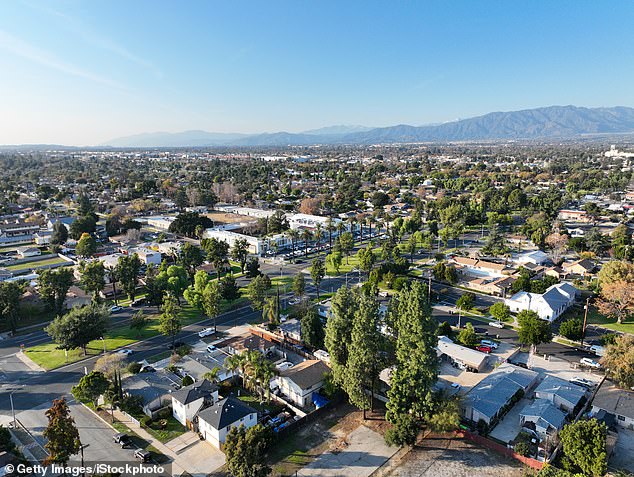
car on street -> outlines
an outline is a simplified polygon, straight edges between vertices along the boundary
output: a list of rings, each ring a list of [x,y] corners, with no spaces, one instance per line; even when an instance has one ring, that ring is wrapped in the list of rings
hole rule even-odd
[[[128,356],[133,354],[133,350],[132,350],[128,348],[124,348],[116,351],[116,353],[121,354]]]
[[[295,298],[293,298],[289,299],[288,304],[291,305],[296,305],[300,303],[301,301],[301,299],[297,297]]]
[[[208,327],[198,332],[199,337],[203,338],[214,334],[215,332],[213,328],[209,327]]]
[[[119,312],[123,310],[123,307],[116,305],[115,305],[111,307],[110,310],[111,313],[115,313]]]
[[[581,365],[591,367],[597,369],[601,368],[601,367],[600,363],[589,358],[580,358],[580,363]]]
[[[137,449],[134,454],[134,457],[141,461],[142,462],[149,462],[151,458],[151,453],[148,451],[144,449]]]
[[[495,342],[490,340],[481,340],[480,345],[481,346],[486,346],[491,348],[492,349],[497,349],[499,345]]]
[[[131,437],[124,433],[118,433],[113,436],[113,440],[123,448],[129,445],[132,443],[130,438]]]
[[[502,329],[504,328],[504,324],[500,321],[490,322],[490,326],[497,328]]]
[[[476,349],[477,350],[484,353],[491,353],[492,350],[490,346],[486,346],[480,345],[481,346],[477,346]]]

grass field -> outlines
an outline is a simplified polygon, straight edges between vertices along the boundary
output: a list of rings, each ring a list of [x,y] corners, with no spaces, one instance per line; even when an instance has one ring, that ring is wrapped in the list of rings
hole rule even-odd
[[[103,340],[98,339],[91,342],[87,345],[86,355],[79,349],[69,351],[67,356],[63,350],[57,349],[55,343],[47,343],[28,348],[26,352],[30,359],[42,367],[48,370],[57,368],[103,352],[105,343],[106,350],[110,351],[133,344],[133,343],[159,335],[159,324],[158,315],[148,315],[148,322],[142,330],[131,329],[128,324],[113,328],[106,332]],[[205,319],[199,311],[189,306],[184,306],[181,311],[181,322],[183,327]]]
[[[30,270],[49,265],[54,265],[62,263],[70,263],[65,260],[59,257],[52,258],[46,258],[42,260],[33,261],[31,262],[12,265],[5,267],[8,271],[17,271]]]
[[[625,333],[634,334],[634,320],[630,320],[620,324],[617,323],[616,319],[611,319],[604,316],[600,314],[596,308],[590,307],[588,315],[588,324],[595,324],[611,330]],[[578,318],[583,319],[582,313]]]

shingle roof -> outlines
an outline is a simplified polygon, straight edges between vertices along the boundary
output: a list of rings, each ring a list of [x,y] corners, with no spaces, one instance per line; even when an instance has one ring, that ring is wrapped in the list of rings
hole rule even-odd
[[[549,401],[545,399],[537,399],[532,403],[523,408],[519,416],[534,417],[538,418],[538,423],[541,427],[546,429],[550,426],[556,429],[560,429],[563,425],[565,420],[566,415]]]
[[[524,369],[505,363],[499,367],[472,389],[466,397],[466,401],[476,410],[482,414],[490,418],[496,415],[500,410],[520,388],[526,390],[536,378],[538,373]]]
[[[634,420],[634,391],[630,391],[618,388],[613,384],[606,380],[597,392],[592,405],[613,414],[628,417]]]
[[[536,394],[540,393],[556,395],[575,406],[582,398],[585,394],[585,389],[562,379],[552,376],[546,376],[546,377],[535,390]]]
[[[302,389],[308,389],[323,380],[326,373],[330,371],[330,368],[320,360],[307,360],[280,373],[280,377],[285,377],[291,380]]]
[[[185,387],[173,393],[172,392],[172,397],[179,402],[183,404],[188,404],[202,398],[210,397],[212,393],[218,390],[218,386],[205,379]]]
[[[213,405],[205,409],[198,413],[198,418],[206,422],[214,428],[220,430],[234,423],[244,417],[257,411],[233,396],[230,396],[219,401]]]

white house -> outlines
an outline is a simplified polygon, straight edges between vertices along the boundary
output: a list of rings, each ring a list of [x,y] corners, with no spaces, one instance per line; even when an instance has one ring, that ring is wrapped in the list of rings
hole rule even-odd
[[[544,294],[531,293],[522,291],[505,300],[506,305],[510,308],[511,312],[517,313],[521,311],[528,310],[536,312],[541,319],[552,322],[564,313],[574,302],[578,292],[573,286],[567,283],[561,283],[549,287]]]
[[[145,248],[137,248],[135,252],[143,264],[148,265],[150,264],[159,266],[162,260],[162,256],[160,252],[152,250]]]
[[[25,258],[39,256],[41,255],[41,251],[38,247],[34,247],[24,246],[26,247],[21,247],[17,248],[17,254],[19,258]]]
[[[222,443],[224,443],[227,435],[232,427],[238,427],[243,424],[246,429],[257,425],[257,411],[233,396],[230,396],[217,402],[198,413],[198,429],[203,438],[219,449]]]
[[[175,219],[175,217],[167,216],[154,216],[152,217],[148,217],[144,220],[146,220],[148,226],[158,230],[164,231],[168,231],[170,225]]]
[[[293,403],[301,407],[307,406],[312,403],[312,395],[320,390],[323,384],[325,374],[329,372],[330,368],[321,360],[307,360],[301,363],[281,372],[277,380],[281,392]]]
[[[548,261],[548,257],[547,254],[540,250],[533,251],[527,252],[521,254],[514,260],[520,265],[528,263],[531,263],[535,265],[542,265]]]
[[[194,428],[194,419],[198,412],[207,405],[212,404],[218,401],[218,387],[214,384],[205,379],[185,387],[171,394],[172,401],[173,417],[177,420],[184,426],[190,429]]]

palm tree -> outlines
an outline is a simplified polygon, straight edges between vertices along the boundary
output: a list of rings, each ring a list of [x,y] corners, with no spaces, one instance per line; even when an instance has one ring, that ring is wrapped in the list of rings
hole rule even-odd
[[[243,354],[234,354],[227,357],[224,362],[225,367],[234,375],[238,370],[242,377],[242,382],[243,386],[245,385],[244,370],[246,363],[246,356]]]
[[[361,213],[359,214],[357,214],[356,218],[358,223],[360,227],[360,240],[362,243],[363,239],[363,226],[365,222],[365,215]]]
[[[288,231],[288,235],[291,240],[291,244],[292,254],[294,257],[295,247],[295,243],[299,236],[299,231],[295,229],[291,229]]]
[[[220,368],[216,366],[216,367],[212,368],[211,371],[204,373],[202,377],[213,383],[217,383],[218,381],[218,376],[220,372]]]
[[[326,230],[328,231],[329,237],[329,248],[332,248],[332,233],[335,229],[334,223],[333,222],[332,217],[329,216],[327,221],[326,224]]]
[[[268,321],[272,325],[277,325],[279,322],[279,316],[278,299],[275,297],[268,297],[265,302],[263,309],[263,318]]]
[[[342,235],[345,230],[345,225],[343,221],[339,221],[336,227],[337,228],[338,236],[339,237]]]
[[[302,239],[304,242],[304,255],[307,256],[308,251],[307,253],[308,244],[311,238],[312,238],[312,234],[310,230],[308,229],[303,229],[302,233],[301,234]]]
[[[315,233],[315,238],[317,243],[317,247],[321,246],[320,245],[321,239],[322,241],[323,235],[322,225],[321,223],[317,223]]]

